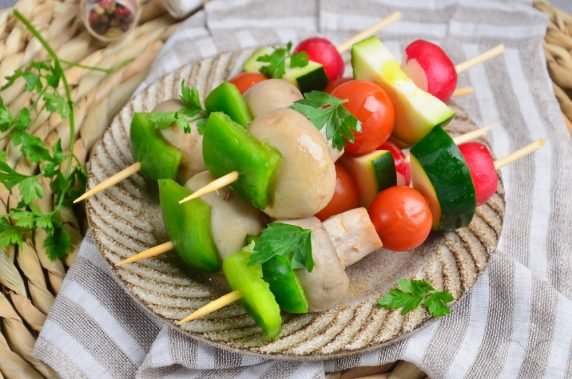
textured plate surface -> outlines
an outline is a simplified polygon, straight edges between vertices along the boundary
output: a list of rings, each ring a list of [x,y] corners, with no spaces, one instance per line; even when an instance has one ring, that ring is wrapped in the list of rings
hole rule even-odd
[[[427,278],[438,288],[448,290],[457,299],[467,293],[485,268],[498,243],[504,215],[504,192],[500,181],[498,192],[484,205],[478,208],[472,223],[467,227],[453,232],[433,234],[420,248],[406,254],[380,250],[347,269],[351,282],[350,294],[344,304],[328,311],[298,316],[286,316],[280,338],[268,344],[252,319],[236,304],[179,328],[193,337],[221,348],[282,358],[324,359],[354,354],[395,342],[432,320],[424,310],[418,309],[403,317],[398,311],[388,311],[375,306],[376,299],[394,285],[396,279],[403,277]],[[113,263],[167,240],[163,227],[156,193],[147,186],[142,176],[137,174],[87,201],[89,223],[100,251],[119,281],[134,298],[162,320],[174,326],[174,322],[228,291],[221,277],[208,277],[184,270],[173,253],[117,268]],[[239,70],[241,63],[253,50],[244,50],[219,55],[186,66],[154,83],[122,109],[95,148],[90,164],[89,188],[132,163],[129,139],[129,125],[134,111],[151,111],[160,101],[178,96],[180,80],[197,86],[201,94],[206,94],[213,87]],[[447,128],[453,136],[477,128],[463,110],[455,106],[457,117]]]

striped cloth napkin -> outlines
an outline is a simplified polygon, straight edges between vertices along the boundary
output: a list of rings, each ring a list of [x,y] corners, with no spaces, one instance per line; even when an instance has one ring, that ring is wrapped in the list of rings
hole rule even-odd
[[[433,378],[490,377],[557,378],[572,377],[572,247],[570,190],[572,186],[572,143],[552,93],[541,43],[548,20],[531,7],[530,1],[380,0],[280,0],[209,1],[204,11],[190,17],[166,45],[142,88],[177,67],[217,52],[264,44],[294,41],[319,33],[339,42],[398,8],[403,12],[403,19],[380,33],[397,56],[412,39],[425,38],[440,42],[457,63],[503,41],[507,49],[503,56],[461,75],[459,86],[473,86],[476,94],[457,100],[480,124],[491,123],[490,141],[497,156],[502,156],[538,138],[547,139],[546,148],[502,170],[507,199],[506,216],[501,241],[488,269],[451,315],[437,321],[406,339],[378,351],[324,362],[274,361],[224,351],[197,342],[171,328],[163,326],[131,300],[111,276],[88,236],[85,241],[38,339],[34,353],[65,378],[141,377],[145,378],[174,377],[323,377],[325,373],[351,367],[376,365],[401,359],[413,362]]]

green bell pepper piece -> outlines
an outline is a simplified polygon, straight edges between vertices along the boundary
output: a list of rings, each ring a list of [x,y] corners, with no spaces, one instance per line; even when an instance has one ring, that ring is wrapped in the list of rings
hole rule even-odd
[[[288,259],[284,256],[275,256],[262,264],[263,278],[269,285],[272,292],[281,308],[285,311],[291,313],[303,314],[308,313],[309,307],[307,299],[302,286]]]
[[[132,119],[130,129],[130,136],[132,152],[135,160],[141,163],[141,171],[145,177],[151,180],[166,179],[175,179],[177,174],[182,155],[180,151],[168,143],[161,137],[157,131],[157,126],[151,113],[135,113]],[[168,122],[163,122],[160,126],[164,127]]]
[[[212,90],[205,100],[205,108],[208,113],[215,112],[222,112],[228,115],[232,120],[241,125],[244,126],[248,125],[252,120],[249,108],[241,94],[234,84],[228,82],[224,82]]]
[[[211,233],[211,210],[209,205],[201,199],[195,199],[179,205],[179,201],[193,192],[170,179],[163,179],[158,181],[159,187],[159,195],[164,224],[168,235],[174,245],[177,254],[185,264],[200,271],[215,272],[220,271],[221,265],[220,258]]]
[[[258,140],[245,129],[232,121],[225,113],[214,112],[209,115],[203,136],[203,157],[206,167],[216,178],[234,171],[239,172],[239,179],[230,186],[258,209],[264,209],[273,201],[274,179],[281,161],[281,154],[270,146]]]
[[[241,296],[241,303],[270,340],[274,340],[280,334],[282,322],[279,305],[269,287],[269,284],[264,281],[260,264],[252,265],[247,264],[252,253],[242,250],[225,258],[223,262],[223,272],[231,288],[239,292]]]

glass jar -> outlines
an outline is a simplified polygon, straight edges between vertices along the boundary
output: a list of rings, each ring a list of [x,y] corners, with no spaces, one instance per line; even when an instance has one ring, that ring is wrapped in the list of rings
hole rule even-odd
[[[112,42],[120,39],[126,35],[137,23],[140,13],[140,0],[82,0],[81,5],[82,19],[86,27],[90,34],[99,40],[105,42]]]

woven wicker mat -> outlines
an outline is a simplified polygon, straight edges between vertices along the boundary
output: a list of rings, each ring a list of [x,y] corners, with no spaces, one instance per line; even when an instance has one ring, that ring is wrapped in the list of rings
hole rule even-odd
[[[176,21],[168,16],[158,1],[144,2],[139,25],[127,39],[111,45],[100,45],[86,33],[77,16],[80,0],[20,0],[16,7],[33,22],[56,49],[59,56],[67,60],[93,66],[110,67],[134,56],[138,58],[110,76],[75,68],[67,69],[66,74],[72,86],[79,137],[73,148],[77,156],[83,161],[114,115],[122,107],[145,76],[149,67],[165,41],[176,28]],[[25,245],[21,254],[14,248],[0,253],[0,379],[4,378],[37,376],[38,372],[47,377],[56,377],[53,371],[32,357],[33,346],[50,308],[60,288],[67,269],[74,260],[85,229],[84,214],[68,209],[62,213],[73,237],[75,251],[64,260],[52,262],[47,259],[42,243],[31,240]],[[572,134],[572,16],[551,6],[547,1],[538,1],[535,6],[552,17],[545,39],[547,65],[554,84],[554,93],[559,102],[569,129]],[[33,59],[37,59],[44,54],[40,45],[16,22],[9,9],[0,12],[0,78],[7,76]],[[413,365],[405,361],[380,366],[359,368],[328,374],[329,379],[362,377],[375,378],[422,378],[426,375]],[[61,137],[66,142],[67,125],[53,116],[40,127],[37,134],[49,142]],[[18,109],[30,100],[29,94],[23,92],[23,86],[14,86],[0,95],[11,108]],[[5,212],[12,195],[3,188],[0,192],[0,212]],[[8,140],[0,140],[0,149],[6,149]]]

